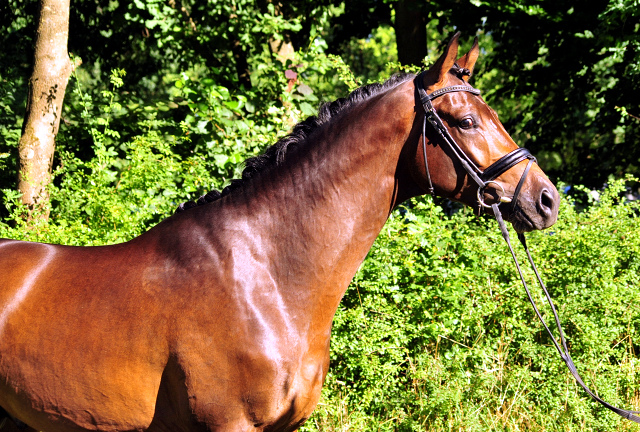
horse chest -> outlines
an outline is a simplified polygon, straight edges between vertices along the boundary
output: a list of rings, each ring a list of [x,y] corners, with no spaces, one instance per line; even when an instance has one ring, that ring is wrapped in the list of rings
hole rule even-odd
[[[258,343],[247,342],[245,346],[236,345],[231,342],[220,347],[226,354],[211,353],[216,362],[203,357],[183,356],[179,362],[187,392],[184,396],[190,407],[189,411],[196,417],[198,423],[206,424],[209,429],[256,428],[260,430],[279,431],[293,430],[309,416],[317,404],[328,367],[328,344],[322,349],[302,350],[299,345],[266,350]]]

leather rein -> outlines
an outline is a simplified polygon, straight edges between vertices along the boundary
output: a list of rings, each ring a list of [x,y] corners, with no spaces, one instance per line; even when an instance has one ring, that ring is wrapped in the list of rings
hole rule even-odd
[[[491,208],[498,223],[503,237],[507,243],[521,280],[534,311],[549,335],[555,347],[578,384],[596,401],[617,414],[629,420],[640,423],[640,417],[636,416],[640,411],[633,411],[617,408],[604,401],[591,390],[587,386],[581,378],[569,353],[564,333],[554,304],[541,278],[528,248],[524,233],[518,233],[517,237],[523,246],[533,270],[551,308],[560,338],[560,342],[555,338],[542,316],[529,290],[510,240],[510,237],[499,207],[502,203],[510,204],[512,212],[517,207],[517,198],[533,163],[537,162],[534,156],[525,148],[518,148],[508,153],[482,171],[466,154],[457,144],[441,120],[432,104],[432,100],[447,93],[464,91],[476,95],[480,95],[480,91],[467,84],[450,86],[438,89],[428,94],[424,87],[424,71],[416,77],[414,83],[420,100],[425,112],[422,128],[423,155],[428,186],[427,190],[434,197],[435,192],[429,171],[426,148],[426,127],[427,121],[441,139],[442,144],[449,149],[453,159],[458,161],[463,167],[469,176],[478,185],[477,196],[479,205],[486,208]],[[504,187],[494,179],[526,159],[529,161],[520,179],[512,197],[506,197]],[[491,204],[484,203],[484,189],[491,184],[497,185],[503,191],[498,203]]]

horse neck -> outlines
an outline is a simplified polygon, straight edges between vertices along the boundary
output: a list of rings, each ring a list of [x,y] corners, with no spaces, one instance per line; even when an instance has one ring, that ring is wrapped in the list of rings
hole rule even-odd
[[[276,289],[291,313],[328,330],[339,302],[358,268],[381,230],[398,198],[408,197],[396,173],[401,168],[402,150],[409,137],[415,115],[413,84],[408,82],[362,103],[315,135],[316,139],[290,156],[285,165],[257,178],[234,194],[235,208],[245,210],[244,224],[252,226],[250,236],[257,254],[269,255],[264,259],[275,285],[264,290]]]

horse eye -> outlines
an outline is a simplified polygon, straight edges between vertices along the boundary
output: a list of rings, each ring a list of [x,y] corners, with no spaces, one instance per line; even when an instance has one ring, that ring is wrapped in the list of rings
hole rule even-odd
[[[474,126],[474,123],[472,119],[470,118],[464,118],[460,123],[460,127],[464,129],[468,129]]]

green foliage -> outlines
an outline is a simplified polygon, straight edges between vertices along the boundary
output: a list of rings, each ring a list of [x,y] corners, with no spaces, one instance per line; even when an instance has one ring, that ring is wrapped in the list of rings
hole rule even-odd
[[[6,175],[12,171],[11,168],[17,165],[15,149],[17,148],[21,130],[20,129],[21,120],[16,112],[15,102],[16,94],[20,91],[15,88],[9,80],[0,71],[0,185],[5,184],[9,180]]]
[[[107,244],[125,241],[144,232],[171,213],[178,203],[194,197],[189,194],[210,187],[213,181],[199,155],[183,158],[174,152],[174,147],[182,142],[182,137],[161,133],[160,128],[168,122],[155,119],[155,113],[148,118],[137,122],[140,132],[128,141],[120,141],[121,134],[112,128],[112,119],[123,107],[117,100],[117,91],[123,84],[124,70],[114,70],[111,76],[111,89],[102,91],[100,100],[95,100],[89,95],[82,93],[77,85],[74,90],[82,108],[80,120],[75,126],[88,132],[92,139],[92,157],[84,160],[63,146],[58,153],[58,164],[53,173],[54,181],[50,188],[51,200],[51,216],[49,222],[40,222],[34,226],[26,226],[22,216],[26,210],[20,203],[20,195],[10,189],[2,189],[5,207],[10,214],[0,222],[0,237],[78,245]],[[101,113],[94,117],[93,112]]]
[[[347,64],[343,60],[340,56],[330,55],[329,57],[330,61],[334,64],[337,70],[338,75],[342,81],[346,83],[350,92],[361,86],[361,82],[355,77]]]
[[[246,157],[259,154],[264,148],[286,133],[292,126],[309,115],[315,115],[320,99],[334,99],[345,94],[346,90],[340,92],[340,87],[352,86],[353,82],[346,72],[339,72],[337,79],[328,73],[334,69],[345,70],[346,66],[340,60],[325,55],[318,46],[313,46],[306,52],[297,52],[291,60],[260,63],[252,77],[253,88],[238,91],[219,85],[218,81],[209,77],[205,69],[192,69],[181,74],[175,85],[189,110],[181,124],[190,144],[191,152],[203,155],[207,168],[219,181],[214,185],[221,188],[226,180],[240,176],[243,162]],[[341,78],[345,84],[337,85]]]
[[[599,188],[613,172],[617,177],[640,171],[638,83],[640,18],[636,0],[601,0],[590,2],[571,0],[476,0],[463,3],[441,0],[424,3],[406,0],[427,15],[428,64],[432,63],[455,30],[463,31],[464,49],[468,48],[473,33],[480,36],[482,53],[475,78],[491,105],[495,107],[516,142],[531,149],[552,178]],[[357,78],[351,85],[372,82],[396,70],[397,52],[394,26],[394,1],[359,0],[345,3],[297,1],[276,4],[253,0],[196,1],[192,0],[110,2],[103,4],[81,0],[72,6],[69,50],[91,64],[80,78],[86,92],[97,98],[101,80],[107,80],[111,69],[127,69],[125,83],[131,93],[127,100],[138,108],[123,107],[123,112],[114,119],[125,140],[133,138],[136,122],[147,116],[142,107],[162,109],[159,118],[172,120],[176,129],[186,113],[173,85],[181,71],[207,70],[208,77],[234,94],[256,89],[260,101],[281,93],[264,94],[265,86],[277,86],[281,78],[265,77],[262,70],[274,71],[279,68],[272,44],[279,41],[292,42],[299,52],[307,52],[309,47],[322,46],[325,52],[340,56]],[[20,130],[38,3],[34,0],[11,0],[0,4],[0,38],[5,48],[0,55],[0,74],[11,90],[2,103],[16,115],[0,116],[0,130]],[[347,86],[336,76],[323,86],[312,86],[319,100],[331,99],[347,90]],[[12,153],[0,178],[3,189],[15,174],[15,152],[9,143],[0,143],[0,154]],[[67,144],[81,149],[87,137],[76,137]],[[303,114],[308,115],[318,106],[305,100]],[[80,103],[72,96],[66,102],[73,107]],[[76,121],[71,110],[66,121]]]
[[[573,381],[532,310],[495,221],[476,217],[468,209],[448,218],[427,197],[394,212],[343,299],[334,321],[331,366],[319,408],[307,424],[306,430],[466,430],[470,431],[503,430],[577,431],[636,430],[632,424],[594,403]],[[551,230],[528,234],[530,247],[559,311],[575,363],[588,384],[612,404],[635,409],[640,405],[637,342],[640,327],[640,312],[632,306],[640,301],[637,285],[640,281],[640,205],[619,199],[625,183],[617,180],[584,212],[577,212],[569,196],[562,199],[559,221]],[[546,321],[552,322],[549,307],[542,307]],[[543,305],[541,290],[533,295]],[[522,250],[518,250],[521,260],[526,259]],[[526,272],[532,284],[533,273]]]
[[[395,32],[392,26],[380,26],[374,30],[370,36],[364,39],[352,39],[345,43],[341,48],[341,56],[354,70],[356,74],[363,77],[362,81],[365,83],[380,81],[384,76],[389,76],[400,68],[389,65],[393,62],[397,62],[397,49],[395,41]]]
[[[151,106],[135,102],[136,94],[125,90],[125,70],[117,69],[110,72],[110,89],[88,92],[83,91],[87,76],[80,67],[70,85],[70,100],[63,115],[65,119],[57,139],[58,148],[51,188],[50,222],[28,227],[24,224],[25,209],[20,203],[20,195],[10,188],[1,189],[6,215],[0,222],[0,237],[78,245],[110,244],[128,240],[142,233],[172,213],[179,203],[194,199],[212,189],[221,189],[231,177],[239,177],[246,158],[257,154],[284,134],[303,117],[314,113],[324,88],[337,93],[336,77],[329,73],[344,64],[326,56],[318,45],[305,52],[297,52],[293,61],[265,63],[254,76],[255,83],[250,90],[234,91],[217,83],[215,70],[197,67],[167,78],[173,80],[174,86],[165,101],[157,101]],[[11,153],[1,154],[0,163],[10,158]],[[79,148],[78,141],[84,142],[84,148]]]

